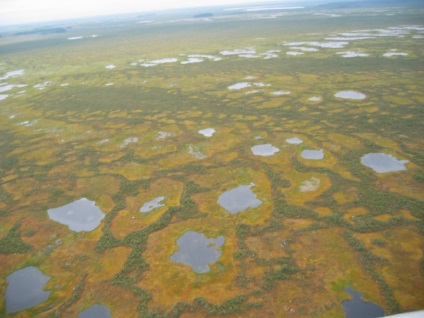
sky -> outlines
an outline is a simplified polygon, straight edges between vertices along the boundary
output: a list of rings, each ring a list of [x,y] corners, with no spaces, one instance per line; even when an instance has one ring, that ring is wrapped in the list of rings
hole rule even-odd
[[[96,16],[102,15],[135,12],[151,11],[165,9],[206,6],[211,5],[226,5],[246,3],[265,3],[274,2],[271,0],[0,0],[0,25],[16,24],[33,22],[58,20],[72,18]]]

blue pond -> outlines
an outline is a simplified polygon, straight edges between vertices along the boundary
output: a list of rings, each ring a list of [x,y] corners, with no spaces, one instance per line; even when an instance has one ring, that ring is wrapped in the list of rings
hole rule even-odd
[[[346,314],[346,318],[375,318],[384,317],[385,313],[383,309],[379,306],[372,302],[365,302],[362,298],[359,292],[354,290],[348,286],[346,286],[345,289],[346,292],[353,296],[353,299],[346,300],[342,302],[343,309]]]
[[[181,236],[177,241],[177,245],[179,246],[179,250],[170,257],[171,261],[178,263],[182,263],[191,266],[196,273],[205,273],[210,271],[209,264],[217,261],[223,252],[217,249],[223,245],[225,240],[223,236],[219,236],[216,238],[208,238],[203,234],[193,231],[188,231]]]
[[[29,266],[14,272],[6,277],[8,284],[5,294],[6,308],[7,313],[14,313],[37,305],[47,300],[51,292],[43,290],[45,284],[49,281],[50,277],[45,275],[37,268],[33,266]]]
[[[218,202],[221,206],[232,214],[236,214],[248,208],[255,208],[261,205],[262,201],[257,198],[256,194],[252,192],[251,188],[254,184],[248,185],[241,185],[238,187],[225,192],[218,197]]]
[[[79,313],[78,318],[110,318],[112,317],[109,308],[103,305],[96,304]]]

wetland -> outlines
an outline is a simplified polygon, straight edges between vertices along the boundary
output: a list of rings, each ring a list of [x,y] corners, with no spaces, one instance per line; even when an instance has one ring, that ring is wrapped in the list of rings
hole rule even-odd
[[[138,14],[51,23],[66,30],[62,33],[14,35],[35,26],[0,27],[0,294],[0,316],[18,317],[259,317],[350,317],[352,306],[390,315],[424,308],[424,273],[424,130],[423,126],[424,88],[424,7],[410,7],[399,0],[396,6],[357,8],[304,6],[286,10],[280,6],[211,7],[212,17],[192,18],[203,11],[195,8],[144,16]]]

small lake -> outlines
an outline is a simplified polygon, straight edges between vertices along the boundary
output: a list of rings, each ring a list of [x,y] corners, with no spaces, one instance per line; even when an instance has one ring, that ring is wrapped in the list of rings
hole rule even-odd
[[[372,302],[365,302],[362,298],[360,293],[354,290],[348,286],[346,286],[345,289],[346,292],[353,296],[353,299],[346,300],[342,302],[343,309],[346,314],[346,318],[375,318],[384,317],[385,315],[384,309]]]
[[[84,310],[78,314],[78,318],[110,318],[112,317],[111,312],[109,308],[103,305],[97,304],[94,305]]]
[[[380,173],[394,172],[398,171],[407,170],[405,164],[409,162],[408,160],[399,160],[394,156],[383,153],[371,153],[364,155],[361,159],[361,163],[366,166],[373,169],[375,172]]]
[[[94,201],[91,201],[85,198],[83,198],[57,208],[47,210],[49,218],[57,222],[68,226],[72,230],[76,232],[85,231],[91,231],[98,227],[101,221],[105,216],[105,215],[98,206],[96,206]]]
[[[290,138],[286,139],[286,142],[290,144],[299,144],[303,143],[303,140],[297,137],[293,137],[295,138]]]
[[[161,196],[156,198],[151,201],[144,203],[144,205],[140,208],[140,212],[145,213],[152,211],[154,209],[165,206],[163,205],[165,204],[161,204],[161,200],[162,201],[166,198],[163,196]]]
[[[218,202],[222,207],[232,214],[236,214],[248,208],[255,208],[261,205],[262,201],[258,199],[256,194],[250,189],[254,184],[248,185],[240,185],[239,187],[231,189],[232,190],[227,191],[220,195]]]
[[[320,160],[324,158],[324,154],[323,150],[303,150],[301,154],[301,157],[305,159],[314,160]]]
[[[279,152],[279,149],[275,147],[270,144],[261,144],[263,145],[258,145],[251,147],[251,151],[252,151],[254,155],[259,156],[272,156],[276,153]]]
[[[224,244],[225,240],[223,236],[219,236],[216,238],[208,238],[203,234],[193,231],[188,231],[177,240],[177,245],[179,246],[179,250],[170,257],[171,261],[178,263],[182,263],[191,266],[194,272],[199,273],[199,274],[209,272],[210,270],[209,264],[214,263],[218,260],[222,253],[218,248]]]
[[[362,93],[354,91],[341,91],[337,93],[334,96],[338,98],[349,99],[361,100],[366,98],[366,95]]]
[[[237,83],[228,87],[229,90],[237,90],[245,88],[250,87],[253,85],[247,82],[240,82],[242,83]]]
[[[205,129],[199,130],[198,133],[204,135],[206,137],[211,137],[216,131],[215,129],[211,128],[207,128]]]
[[[289,91],[275,91],[270,93],[273,95],[277,96],[288,95],[292,93]]]
[[[51,292],[43,290],[45,284],[49,281],[50,277],[45,275],[37,268],[33,266],[29,266],[14,272],[6,277],[8,285],[5,293],[6,309],[7,313],[13,313],[35,306],[47,300]]]

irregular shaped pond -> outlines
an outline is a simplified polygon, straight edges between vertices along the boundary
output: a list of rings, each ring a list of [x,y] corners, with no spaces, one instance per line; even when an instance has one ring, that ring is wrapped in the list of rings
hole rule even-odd
[[[165,196],[161,196],[156,198],[151,201],[144,203],[144,205],[140,208],[140,212],[144,213],[152,211],[154,209],[164,206],[164,204],[159,203],[164,200]]]
[[[345,288],[346,292],[353,296],[353,299],[343,301],[342,303],[343,309],[346,314],[346,318],[359,318],[357,317],[366,318],[373,318],[384,317],[385,313],[383,309],[379,306],[374,303],[370,302],[365,302],[361,297],[360,293],[347,286]]]
[[[306,159],[315,160],[320,160],[324,158],[324,154],[323,150],[304,150],[301,154],[302,158]]]
[[[239,187],[231,189],[232,190],[227,191],[220,195],[218,202],[221,206],[232,214],[236,214],[248,208],[255,208],[261,205],[262,201],[258,199],[256,194],[252,192],[251,188],[254,184],[248,185],[240,185]]]
[[[111,318],[111,312],[107,306],[96,304],[86,309],[78,314],[78,318]]]
[[[372,168],[375,172],[379,173],[383,173],[399,171],[406,170],[405,164],[409,162],[408,160],[399,160],[393,156],[383,153],[372,153],[364,155],[361,159],[361,163],[366,166]]]
[[[286,142],[290,144],[299,144],[304,143],[302,142],[304,141],[299,138],[296,137],[292,138],[286,139]]]
[[[206,129],[200,130],[197,132],[207,137],[211,137],[216,131],[216,130],[212,128],[208,128]]]
[[[251,151],[252,151],[254,155],[261,156],[271,156],[280,151],[279,150],[279,149],[275,147],[270,144],[264,144],[262,145],[258,145],[251,147]]]
[[[347,99],[365,99],[366,97],[366,95],[365,94],[354,91],[341,91],[337,93],[333,96],[340,98]]]
[[[179,246],[179,250],[170,257],[171,261],[178,263],[182,263],[191,266],[196,273],[205,273],[210,271],[209,264],[216,262],[223,252],[217,249],[223,245],[225,240],[223,236],[219,236],[216,238],[208,238],[203,234],[193,231],[188,231],[177,240],[177,245]]]
[[[35,306],[47,300],[51,292],[43,290],[45,285],[49,280],[51,278],[45,275],[37,268],[33,266],[30,266],[14,272],[6,277],[8,284],[5,294],[6,308],[7,313],[12,313]]]
[[[47,210],[50,219],[60,223],[66,225],[72,230],[76,232],[85,231],[91,231],[98,227],[101,221],[105,216],[105,215],[98,206],[96,206],[94,201],[91,201],[85,198],[75,201],[60,207]]]

